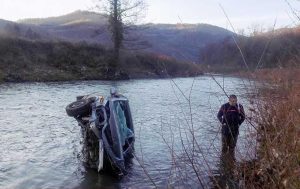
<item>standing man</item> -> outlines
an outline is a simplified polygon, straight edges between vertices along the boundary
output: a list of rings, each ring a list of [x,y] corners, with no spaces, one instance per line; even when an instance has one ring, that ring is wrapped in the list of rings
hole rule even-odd
[[[243,123],[245,119],[245,115],[244,110],[242,105],[237,103],[237,99],[236,95],[230,95],[229,98],[229,102],[225,104],[222,105],[217,115],[219,121],[221,122],[222,126],[222,152],[224,153],[229,151],[230,152],[234,152],[239,132],[239,126]]]

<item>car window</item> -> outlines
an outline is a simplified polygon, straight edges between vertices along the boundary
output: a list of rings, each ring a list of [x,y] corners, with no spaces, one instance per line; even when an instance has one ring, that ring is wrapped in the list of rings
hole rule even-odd
[[[114,106],[116,114],[116,122],[119,128],[120,138],[123,146],[124,144],[125,146],[125,142],[126,138],[127,138],[132,135],[132,131],[128,128],[126,120],[125,107],[124,102],[120,101],[115,101],[114,104]]]

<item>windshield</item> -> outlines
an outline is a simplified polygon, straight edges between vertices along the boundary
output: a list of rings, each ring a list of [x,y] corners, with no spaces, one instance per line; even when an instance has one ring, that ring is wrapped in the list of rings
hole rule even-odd
[[[114,102],[114,106],[116,113],[116,122],[119,128],[120,138],[123,147],[125,145],[125,141],[128,137],[132,136],[133,133],[128,127],[125,111],[125,101],[116,101]]]

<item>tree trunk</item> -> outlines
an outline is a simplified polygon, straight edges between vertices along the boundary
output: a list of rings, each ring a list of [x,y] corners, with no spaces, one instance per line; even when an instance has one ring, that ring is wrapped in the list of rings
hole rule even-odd
[[[113,3],[112,8],[111,19],[113,46],[114,44],[113,51],[113,58],[111,66],[112,72],[114,72],[114,74],[117,74],[120,60],[120,49],[122,45],[123,35],[123,25],[121,17],[121,4],[120,0],[114,0]]]

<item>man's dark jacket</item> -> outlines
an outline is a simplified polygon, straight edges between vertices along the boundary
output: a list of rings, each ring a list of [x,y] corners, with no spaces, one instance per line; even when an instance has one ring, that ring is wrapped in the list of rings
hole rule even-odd
[[[217,115],[218,118],[222,125],[226,125],[232,128],[237,128],[238,130],[239,125],[240,125],[244,122],[245,118],[245,115],[243,107],[241,104],[237,104],[234,106],[230,106],[230,104],[228,103],[222,105]]]

